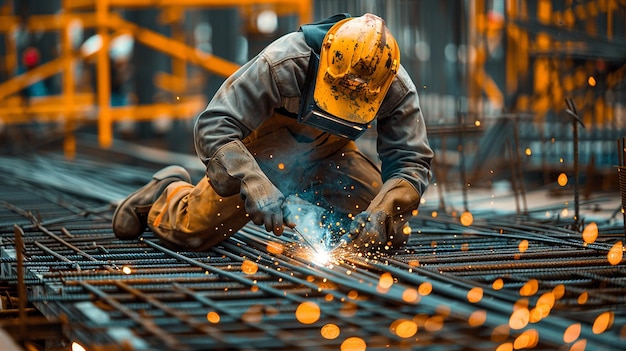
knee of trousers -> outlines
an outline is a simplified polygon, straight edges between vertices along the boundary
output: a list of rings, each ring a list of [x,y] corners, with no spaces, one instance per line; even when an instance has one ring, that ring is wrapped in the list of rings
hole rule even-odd
[[[217,244],[233,235],[247,223],[250,219],[246,216],[243,202],[238,195],[227,197],[221,197],[212,189],[207,179],[203,178],[195,187],[182,181],[171,184],[157,200],[150,211],[148,218],[148,225],[155,235],[172,246],[192,250],[203,250]]]

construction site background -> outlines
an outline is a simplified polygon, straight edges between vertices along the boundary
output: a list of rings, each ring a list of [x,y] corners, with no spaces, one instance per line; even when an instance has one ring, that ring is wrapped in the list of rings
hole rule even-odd
[[[418,87],[432,145],[437,155],[434,164],[434,180],[451,188],[488,187],[504,180],[536,186],[556,185],[560,174],[572,178],[579,174],[588,191],[614,191],[618,188],[615,167],[621,163],[616,143],[626,132],[623,77],[626,71],[626,4],[619,0],[409,1],[248,0],[232,1],[204,0],[49,0],[1,0],[0,5],[0,142],[4,152],[21,152],[44,140],[59,139],[67,158],[73,158],[78,147],[77,133],[90,134],[104,150],[113,146],[116,140],[131,141],[176,152],[194,154],[190,125],[226,77],[274,39],[303,25],[342,11],[357,15],[370,11],[383,17],[401,45],[402,61]],[[373,129],[359,141],[364,151],[376,161]]]

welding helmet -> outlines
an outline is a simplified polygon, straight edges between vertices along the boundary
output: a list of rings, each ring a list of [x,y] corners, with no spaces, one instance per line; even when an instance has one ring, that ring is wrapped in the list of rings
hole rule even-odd
[[[400,52],[396,41],[382,19],[372,14],[366,14],[360,17],[347,18],[334,24],[326,34],[322,43],[319,57],[313,52],[309,63],[308,88],[299,112],[299,121],[347,138],[355,139],[363,133],[375,117],[384,98],[400,66]]]

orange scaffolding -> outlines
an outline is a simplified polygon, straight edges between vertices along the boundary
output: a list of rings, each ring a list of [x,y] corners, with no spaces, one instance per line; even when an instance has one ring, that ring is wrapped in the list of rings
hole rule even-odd
[[[184,42],[185,35],[179,26],[187,10],[201,8],[239,8],[242,16],[252,16],[259,7],[270,8],[279,16],[296,15],[301,25],[312,20],[312,0],[63,0],[60,13],[52,15],[31,15],[24,24],[20,18],[6,13],[11,11],[5,8],[0,17],[0,32],[7,34],[15,31],[18,26],[23,26],[29,31],[57,31],[60,35],[60,52],[57,58],[0,83],[0,122],[7,124],[37,122],[58,122],[63,124],[65,132],[64,149],[66,157],[73,158],[76,151],[76,140],[74,134],[77,125],[96,122],[99,144],[105,148],[110,147],[113,140],[113,124],[121,120],[148,121],[165,113],[173,118],[187,119],[195,115],[204,107],[206,96],[184,96],[188,83],[186,66],[189,62],[213,74],[226,77],[232,74],[239,66],[232,62],[198,50]],[[158,86],[182,97],[175,103],[160,103],[115,107],[110,106],[111,91],[110,66],[108,49],[112,39],[121,34],[130,34],[135,41],[172,57],[172,74],[159,73],[155,80]],[[116,9],[159,8],[168,24],[172,25],[172,38],[137,25],[120,17]],[[58,74],[62,75],[61,95],[57,96],[47,96],[26,104],[17,93],[34,83]],[[72,28],[78,23],[84,28],[94,28],[101,39],[101,47],[95,52],[86,54],[72,46]],[[75,64],[87,60],[96,61],[96,83],[94,92],[82,92],[76,90]],[[16,44],[10,35],[6,35],[6,56],[4,62],[6,72],[15,72],[18,58]]]

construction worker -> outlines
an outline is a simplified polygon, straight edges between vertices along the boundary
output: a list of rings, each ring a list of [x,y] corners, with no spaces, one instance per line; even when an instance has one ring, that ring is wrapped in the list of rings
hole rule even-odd
[[[341,232],[351,240],[350,246],[367,252],[403,246],[408,237],[401,229],[416,211],[430,179],[430,162],[434,154],[429,145],[416,87],[400,63],[400,52],[396,41],[381,18],[370,13],[356,18],[343,13],[324,20],[301,27],[299,31],[287,34],[276,40],[227,79],[204,110],[195,120],[194,135],[197,154],[206,167],[206,175],[194,187],[186,170],[178,166],[170,166],[155,173],[151,181],[121,202],[113,216],[113,230],[119,239],[134,239],[141,235],[147,225],[165,245],[185,250],[205,250],[230,237],[250,221],[280,236],[285,228],[298,225],[284,205],[286,196],[293,195],[327,209],[332,224],[341,223]],[[374,125],[377,136],[377,150],[380,160],[380,168],[360,151],[353,140]]]
[[[41,55],[39,49],[30,45],[23,52],[21,65],[18,68],[17,74],[21,74],[32,70],[41,64]],[[21,94],[26,100],[28,104],[31,100],[46,96],[49,94],[47,86],[43,80],[38,80],[21,91]]]

